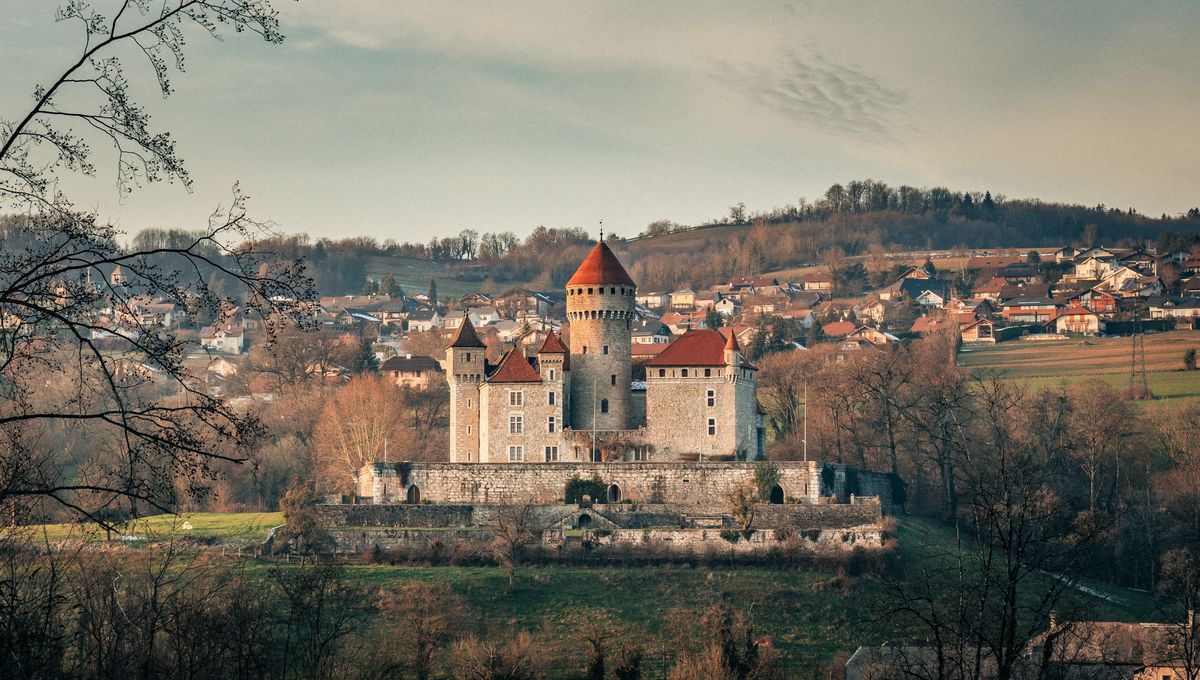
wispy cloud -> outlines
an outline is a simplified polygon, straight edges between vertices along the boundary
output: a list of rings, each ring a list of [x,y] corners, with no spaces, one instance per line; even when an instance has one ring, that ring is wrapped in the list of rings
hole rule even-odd
[[[713,77],[725,86],[733,88],[753,102],[794,121],[813,128],[835,132],[853,137],[884,140],[893,138],[895,130],[900,126],[907,99],[903,93],[885,85],[877,79],[853,67],[830,62],[818,53],[805,60],[788,49],[779,63],[771,65],[741,65],[717,61]]]

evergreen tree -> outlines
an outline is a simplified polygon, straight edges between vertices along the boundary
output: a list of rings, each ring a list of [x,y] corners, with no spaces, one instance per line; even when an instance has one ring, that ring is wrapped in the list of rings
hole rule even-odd
[[[724,325],[724,319],[714,308],[710,307],[706,312],[705,319],[705,326],[710,329],[718,329]]]
[[[435,279],[431,278],[429,287],[428,296],[431,302],[436,304],[438,297],[437,285]]]

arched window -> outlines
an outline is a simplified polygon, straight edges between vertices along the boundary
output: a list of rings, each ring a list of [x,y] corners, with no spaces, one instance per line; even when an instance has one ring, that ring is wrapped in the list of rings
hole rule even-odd
[[[600,403],[600,413],[609,413],[609,403],[607,399],[602,399]]]

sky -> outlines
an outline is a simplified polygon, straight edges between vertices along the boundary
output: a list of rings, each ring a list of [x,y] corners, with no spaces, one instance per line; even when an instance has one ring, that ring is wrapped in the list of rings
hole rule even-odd
[[[529,232],[538,225],[583,227],[632,236],[657,219],[694,224],[724,215],[739,201],[753,211],[817,198],[834,182],[870,178],[896,185],[935,186],[1176,215],[1200,203],[1199,2],[733,2],[686,1],[404,2],[393,0],[275,0],[287,40],[272,46],[247,35],[229,35],[219,42],[191,29],[186,71],[171,76],[176,93],[165,100],[154,91],[150,68],[128,54],[125,67],[159,130],[170,130],[195,182],[190,192],[177,184],[148,185],[122,198],[113,183],[114,155],[96,141],[96,177],[62,179],[73,199],[130,232],[152,226],[197,228],[217,206],[227,204],[235,181],[251,198],[250,213],[287,232],[419,241],[464,230]],[[79,54],[79,26],[54,22],[54,0],[3,0],[0,35],[0,120],[24,117],[35,85],[49,81]],[[90,0],[101,9],[115,0]]]

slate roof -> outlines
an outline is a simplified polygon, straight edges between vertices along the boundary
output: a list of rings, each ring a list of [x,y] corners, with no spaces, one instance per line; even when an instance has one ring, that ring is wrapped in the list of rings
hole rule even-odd
[[[404,355],[393,357],[388,359],[381,365],[380,370],[386,371],[412,372],[425,370],[434,371],[443,371],[437,360],[431,357],[423,355]]]

